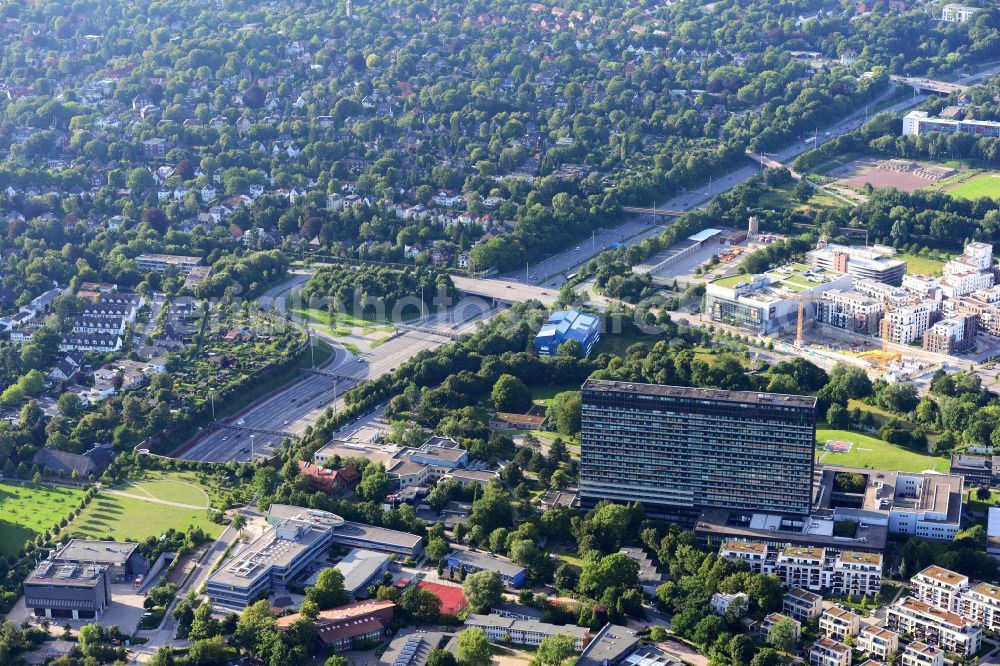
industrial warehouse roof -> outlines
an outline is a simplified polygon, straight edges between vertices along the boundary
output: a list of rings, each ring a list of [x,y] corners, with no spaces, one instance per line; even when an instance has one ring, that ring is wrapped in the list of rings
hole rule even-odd
[[[104,563],[120,566],[124,564],[136,549],[139,544],[132,542],[98,541],[92,540],[72,539],[63,547],[57,550],[55,559],[75,562]]]

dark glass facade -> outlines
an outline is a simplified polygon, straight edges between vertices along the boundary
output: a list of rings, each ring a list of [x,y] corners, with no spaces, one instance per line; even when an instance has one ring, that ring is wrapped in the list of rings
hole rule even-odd
[[[700,510],[717,508],[803,515],[810,513],[815,444],[815,397],[713,390],[595,380],[588,380],[583,387],[581,459],[581,499],[587,507],[601,500],[644,503],[648,513],[681,520],[694,517]]]

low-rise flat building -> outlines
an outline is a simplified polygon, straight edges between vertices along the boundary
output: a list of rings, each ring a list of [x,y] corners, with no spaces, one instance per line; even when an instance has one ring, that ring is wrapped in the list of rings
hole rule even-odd
[[[897,633],[884,628],[866,624],[860,631],[856,644],[857,649],[871,657],[885,662],[890,655],[896,654],[899,647],[899,637]]]
[[[53,620],[72,619],[98,620],[111,601],[111,595],[108,584],[109,565],[104,563],[82,564],[47,559],[40,562],[23,583],[25,605],[35,617]]]
[[[504,585],[509,588],[521,588],[527,580],[527,573],[526,569],[509,560],[479,551],[465,550],[456,550],[447,556],[447,566],[454,575],[463,570],[468,573],[483,571],[494,571],[499,574]]]
[[[890,630],[911,635],[918,640],[964,657],[971,656],[980,650],[982,631],[978,625],[954,613],[937,608],[913,597],[906,597],[888,608],[886,625]]]
[[[532,620],[524,620],[490,614],[489,615],[470,614],[465,621],[465,626],[470,628],[475,627],[482,628],[491,642],[506,642],[521,645],[538,646],[546,636],[567,635],[573,638],[575,651],[582,652],[591,637],[589,628],[566,625],[558,625]]]
[[[201,265],[202,259],[198,257],[162,254],[140,254],[136,258],[140,271],[151,271],[162,272],[172,266],[177,268],[181,272],[186,275],[193,267]]]
[[[857,635],[860,630],[860,616],[843,608],[834,606],[826,609],[820,617],[819,622],[820,632],[837,641],[843,641],[847,638]]]
[[[343,574],[345,591],[355,599],[365,597],[370,586],[382,580],[383,575],[388,571],[391,565],[391,559],[388,554],[358,549],[352,549],[334,568],[338,570]]]
[[[1000,484],[1000,456],[956,453],[951,456],[949,474],[958,475],[964,478],[966,488],[980,487]]]
[[[918,641],[908,644],[901,657],[901,662],[903,666],[944,666],[944,652],[936,647]]]
[[[426,666],[432,651],[436,649],[443,649],[457,656],[457,645],[456,634],[451,632],[426,631],[420,630],[403,631],[390,641],[385,651],[377,660],[377,666]]]
[[[851,662],[851,650],[847,645],[829,638],[825,637],[815,642],[811,647],[809,653],[809,662],[810,666],[850,666]]]
[[[969,586],[969,581],[968,577],[935,565],[931,565],[911,577],[910,583],[912,596],[937,608],[952,612],[959,612],[961,596]]]
[[[534,345],[536,352],[540,355],[555,355],[561,345],[573,339],[580,344],[582,356],[588,356],[600,338],[602,326],[601,320],[597,316],[580,312],[575,309],[553,312],[534,338]]]
[[[390,626],[394,617],[395,604],[390,600],[368,600],[358,601],[331,609],[320,611],[315,623],[317,638],[324,646],[335,651],[351,650],[357,641],[380,641],[388,635]],[[300,613],[279,617],[276,622],[279,631],[284,631],[301,618]]]
[[[130,582],[139,576],[145,575],[149,569],[149,562],[138,552],[138,544],[133,542],[121,542],[102,540],[72,539],[63,546],[57,547],[49,559],[61,563],[69,563],[83,565],[97,565],[106,566],[108,580],[115,583]]]
[[[282,589],[291,581],[328,550],[332,540],[333,527],[303,518],[287,518],[272,526],[209,577],[206,586],[207,595],[214,605],[237,610],[241,610],[258,599],[266,597],[275,589]]]
[[[783,600],[782,613],[802,623],[821,616],[823,612],[823,598],[818,594],[797,587],[790,590],[785,596]]]
[[[847,246],[823,242],[815,249],[808,252],[807,256],[811,266],[864,279],[868,279],[896,286],[900,284],[906,271],[906,263],[895,257],[896,252],[892,247],[878,245],[870,247],[866,246]]]
[[[960,603],[959,615],[976,623],[988,631],[1000,634],[1000,587],[992,583],[984,582],[975,586],[963,594]]]
[[[710,606],[712,613],[720,616],[724,616],[732,610],[738,616],[742,616],[747,610],[749,603],[749,597],[743,592],[732,594],[717,592],[712,595],[710,602]]]
[[[333,528],[332,543],[349,548],[357,548],[407,557],[417,557],[423,550],[423,537],[404,532],[345,520],[338,515],[325,511],[281,504],[272,504],[268,511],[267,522],[274,525],[288,518],[303,520]]]

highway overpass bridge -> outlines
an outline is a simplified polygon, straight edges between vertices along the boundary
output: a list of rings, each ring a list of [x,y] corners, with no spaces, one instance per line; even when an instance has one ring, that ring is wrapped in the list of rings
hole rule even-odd
[[[550,306],[554,305],[558,299],[558,290],[551,289],[522,283],[496,279],[480,278],[453,275],[451,279],[460,293],[492,300],[493,302],[509,304],[528,301],[534,299],[540,301],[543,305]]]
[[[638,207],[625,206],[621,209],[626,213],[637,214],[645,214],[657,216],[673,217],[678,218],[686,214],[684,211],[680,211],[663,209]]]
[[[948,95],[954,93],[963,93],[968,91],[971,86],[957,83],[939,81],[920,77],[911,77],[893,76],[892,79],[898,83],[908,85],[919,92],[931,92]]]

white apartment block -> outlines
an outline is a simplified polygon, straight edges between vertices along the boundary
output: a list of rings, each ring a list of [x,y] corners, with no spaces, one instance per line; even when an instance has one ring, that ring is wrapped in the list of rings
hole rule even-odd
[[[961,599],[959,615],[978,624],[987,630],[996,633],[1000,633],[1000,586],[984,582],[965,592]]]
[[[964,657],[972,656],[979,651],[983,632],[979,626],[954,613],[937,608],[913,597],[906,597],[888,608],[886,625],[890,630],[911,635],[917,640]]]
[[[810,666],[850,666],[851,662],[851,649],[847,646],[837,641],[824,637],[815,642],[810,649],[809,654],[809,662]]]
[[[789,587],[798,587],[806,589],[821,589],[823,585],[823,575],[826,558],[825,550],[821,548],[791,547],[786,547],[777,556],[775,572],[782,581]]]
[[[716,592],[711,596],[710,605],[712,613],[722,616],[725,615],[732,609],[741,615],[744,614],[749,604],[749,597],[744,593],[727,594],[727,593]]]
[[[824,611],[819,620],[819,629],[822,634],[836,641],[843,641],[847,638],[857,635],[860,630],[860,616],[843,608],[833,606]]]
[[[953,273],[944,277],[941,284],[942,291],[950,298],[956,298],[970,294],[977,291],[990,288],[994,285],[994,275],[990,272],[968,271]]]
[[[922,339],[923,334],[929,327],[932,314],[937,310],[936,304],[923,302],[912,304],[896,306],[887,311],[882,321],[880,334],[882,338],[886,338],[895,343],[907,345]]]
[[[909,644],[903,652],[901,662],[903,666],[944,666],[944,652],[939,649],[921,642],[914,642]]]
[[[881,588],[883,559],[882,554],[846,551],[839,554],[834,561],[831,581],[829,588],[839,594],[861,597],[878,593]]]
[[[836,289],[832,289],[822,293],[817,304],[817,321],[854,332],[873,334],[878,331],[878,324],[883,314],[885,308],[884,304],[875,298],[852,291],[844,291]]]
[[[774,566],[768,564],[770,551],[769,546],[763,543],[729,540],[722,545],[719,555],[730,561],[741,560],[748,563],[753,573],[764,573],[767,568],[769,574]]]
[[[971,20],[979,8],[966,6],[961,4],[954,3],[950,3],[942,6],[941,20],[947,22],[965,22]]]
[[[954,613],[959,612],[961,596],[969,585],[968,577],[932,564],[911,578],[911,596],[940,609]]]
[[[762,620],[760,628],[760,636],[761,640],[766,642],[768,633],[773,626],[779,622],[785,621],[793,623],[795,639],[799,640],[801,636],[801,624],[799,621],[782,614],[772,612]]]
[[[979,242],[974,242],[966,245],[963,254],[947,262],[943,268],[944,277],[942,281],[942,289],[949,298],[955,298],[992,287],[994,283],[992,248],[991,244]]]
[[[823,598],[818,594],[799,588],[792,588],[785,596],[783,602],[782,613],[796,620],[803,622],[819,617],[823,612]]]
[[[908,298],[908,294],[906,289],[898,287],[874,280],[865,278],[855,278],[853,281],[853,289],[858,293],[876,299],[883,303],[891,303],[902,302]],[[907,279],[914,276],[904,276],[903,280],[904,288]]]
[[[775,574],[790,589],[800,588],[804,591],[815,591],[827,590],[835,594],[846,596],[852,594],[859,597],[876,594],[881,588],[883,561],[882,554],[850,551],[838,553],[821,548],[786,547],[778,550],[762,543],[731,540],[724,543],[720,550],[720,555],[730,561],[744,560],[754,573]],[[795,603],[794,597],[789,603]]]
[[[885,662],[889,656],[897,652],[899,645],[899,635],[887,629],[866,624],[861,630],[856,643],[857,649],[875,659]]]

